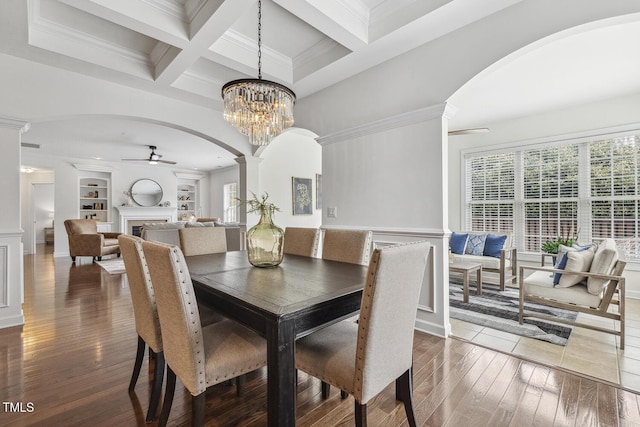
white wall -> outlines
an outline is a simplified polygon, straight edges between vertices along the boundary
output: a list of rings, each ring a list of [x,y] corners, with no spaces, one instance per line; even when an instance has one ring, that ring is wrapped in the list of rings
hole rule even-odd
[[[259,156],[262,160],[259,167],[260,193],[268,192],[270,200],[281,209],[274,215],[274,222],[281,227],[293,226],[304,227],[319,227],[321,223],[322,209],[316,209],[316,174],[322,174],[322,149],[311,134],[293,129],[286,132],[274,139]],[[311,178],[313,185],[313,215],[293,215],[292,177]],[[252,214],[247,216],[247,225],[252,226],[258,222],[260,216]]]
[[[323,220],[323,227],[332,228],[373,230],[376,244],[392,243],[416,240],[428,240],[433,246],[434,260],[422,286],[416,323],[418,328],[440,336],[448,336],[450,332],[447,283],[448,275],[446,248],[448,239],[447,190],[447,151],[442,139],[447,127],[447,106],[441,104],[361,125],[319,138],[323,151],[323,185],[325,190]],[[326,208],[337,208],[336,218],[328,217]]]
[[[209,191],[209,209],[212,217],[224,218],[224,195],[223,188],[225,184],[236,183],[239,185],[239,166],[236,166],[221,168],[209,173],[210,188]]]
[[[315,136],[309,132],[294,128],[287,131],[275,138],[266,148],[262,149],[259,155],[258,189],[257,196],[267,191],[270,201],[280,208],[280,212],[276,212],[274,222],[279,226],[284,228],[288,226],[313,227],[319,227],[321,223],[322,209],[315,209],[316,195],[316,174],[322,173],[322,147],[314,140]],[[223,217],[223,185],[233,182],[240,184],[239,167],[236,166],[217,170],[210,173],[211,186],[210,195],[212,216]],[[292,177],[312,178],[314,191],[313,198],[314,210],[312,215],[292,215]],[[251,214],[247,216],[247,228],[257,223],[259,216]]]

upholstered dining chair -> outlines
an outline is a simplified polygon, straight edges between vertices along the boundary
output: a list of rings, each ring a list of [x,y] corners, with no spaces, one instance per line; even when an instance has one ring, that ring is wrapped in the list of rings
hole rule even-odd
[[[227,251],[226,234],[225,228],[221,227],[186,227],[179,229],[180,248],[185,256],[199,255],[225,252]]]
[[[431,245],[427,242],[415,242],[376,249],[372,255],[362,298],[359,323],[343,321],[320,330],[296,341],[296,368],[305,372],[352,395],[355,400],[355,426],[366,426],[366,404],[394,380],[396,382],[396,398],[403,401],[408,420],[410,426],[417,426],[412,401],[412,362],[414,327],[420,290],[426,268]]]
[[[155,294],[167,367],[167,382],[159,426],[166,426],[170,412],[175,391],[176,377],[180,380],[193,397],[192,404],[192,426],[204,426],[205,400],[205,391],[209,387],[263,367],[267,362],[267,349],[265,340],[245,327],[228,319],[203,327],[198,316],[197,302],[187,266],[182,251],[177,246],[145,241],[142,245],[148,265]]]
[[[283,250],[284,254],[299,255],[309,257],[315,257],[318,247],[319,237],[321,233],[319,229],[315,228],[291,227],[286,227],[284,237],[284,246]]]
[[[163,346],[154,292],[148,268],[142,247],[143,238],[121,234],[118,239],[122,254],[130,289],[136,329],[138,336],[138,342],[136,358],[129,386],[129,392],[133,391],[138,379],[147,345],[149,349],[149,359],[155,359],[153,382],[146,419],[147,422],[151,422],[155,419],[160,398],[165,366],[163,351]],[[213,310],[206,308],[200,311],[202,324],[207,325],[223,320],[223,316]]]
[[[372,239],[372,232],[364,230],[348,230],[326,229],[324,235],[322,253],[322,259],[331,260],[355,264],[367,265],[371,251]]]
[[[64,223],[68,238],[70,255],[74,263],[77,256],[91,256],[95,263],[96,257],[99,262],[103,256],[113,254],[120,256],[120,250],[117,239],[120,233],[114,232],[108,232],[98,233],[96,221],[89,219],[66,219]]]

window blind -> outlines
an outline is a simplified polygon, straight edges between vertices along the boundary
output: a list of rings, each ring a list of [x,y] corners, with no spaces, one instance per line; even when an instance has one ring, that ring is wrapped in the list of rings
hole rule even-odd
[[[584,142],[584,141],[544,147],[520,146],[516,151],[497,154],[477,152],[466,158],[466,229],[480,231],[513,231],[516,245],[519,251],[540,252],[544,242],[562,237],[577,238],[580,243],[597,242],[605,238],[614,238],[626,259],[640,259],[640,243],[638,237],[640,230],[640,134]]]

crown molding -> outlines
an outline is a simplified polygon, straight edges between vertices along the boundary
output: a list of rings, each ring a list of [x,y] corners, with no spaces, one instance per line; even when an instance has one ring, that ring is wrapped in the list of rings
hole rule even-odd
[[[30,122],[20,119],[2,116],[0,116],[0,128],[5,128],[19,130],[21,134],[27,132],[30,128]]]
[[[382,132],[436,119],[444,118],[448,119],[458,110],[454,107],[443,103],[400,114],[355,127],[339,131],[332,134],[316,138],[316,141],[321,145],[326,145],[354,139],[359,137]]]
[[[194,173],[174,172],[174,174],[177,178],[182,179],[200,180],[201,179],[206,175],[202,174]]]
[[[72,163],[73,166],[78,170],[86,171],[105,172],[111,172],[113,171],[113,167],[105,165],[88,164],[76,163]]]

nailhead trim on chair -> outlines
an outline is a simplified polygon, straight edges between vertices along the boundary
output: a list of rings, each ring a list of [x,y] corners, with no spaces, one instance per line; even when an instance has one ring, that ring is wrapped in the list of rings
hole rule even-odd
[[[356,368],[357,370],[354,387],[358,395],[362,395],[362,383],[363,379],[362,370],[363,354],[366,344],[365,340],[366,334],[359,331],[358,335],[359,339],[358,345],[357,358]],[[374,252],[373,256],[370,263],[369,272],[369,277],[367,281],[365,291],[367,297],[362,300],[369,302],[371,299],[371,293],[376,282],[377,265],[379,261],[379,252]],[[366,305],[361,309],[360,314],[359,329],[365,328],[368,322],[368,305]]]

